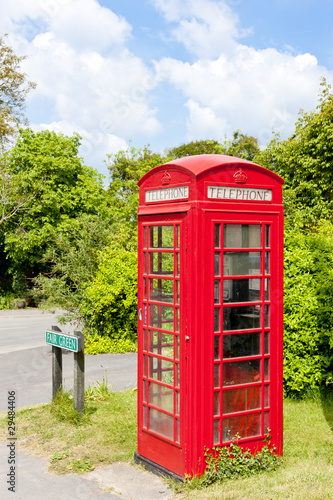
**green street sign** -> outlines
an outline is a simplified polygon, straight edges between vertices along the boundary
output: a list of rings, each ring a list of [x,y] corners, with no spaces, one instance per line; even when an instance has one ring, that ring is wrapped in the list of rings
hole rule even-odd
[[[75,352],[79,352],[81,349],[80,343],[78,338],[73,336],[66,335],[52,331],[46,331],[46,343],[50,345]]]

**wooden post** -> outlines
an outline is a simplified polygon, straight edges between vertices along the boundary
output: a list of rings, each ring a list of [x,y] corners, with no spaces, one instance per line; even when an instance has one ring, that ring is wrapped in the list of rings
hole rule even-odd
[[[62,386],[62,349],[56,346],[52,346],[52,401]],[[52,326],[51,330],[57,332],[61,332],[58,326]]]
[[[74,331],[74,336],[78,337],[81,348],[79,351],[74,353],[74,404],[76,411],[84,413],[84,403],[85,381],[85,373],[84,350],[84,335],[79,331]]]

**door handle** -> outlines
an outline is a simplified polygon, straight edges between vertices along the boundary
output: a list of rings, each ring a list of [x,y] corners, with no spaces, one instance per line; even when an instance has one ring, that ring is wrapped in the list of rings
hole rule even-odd
[[[139,311],[139,320],[142,321],[142,308],[140,308]]]

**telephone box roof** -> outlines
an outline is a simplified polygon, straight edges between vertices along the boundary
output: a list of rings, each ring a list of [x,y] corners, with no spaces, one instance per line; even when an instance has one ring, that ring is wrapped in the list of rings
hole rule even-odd
[[[161,170],[170,169],[174,167],[178,170],[180,170],[195,178],[197,178],[205,174],[214,169],[222,167],[230,167],[238,165],[256,170],[262,172],[283,184],[284,180],[279,176],[273,172],[250,161],[231,156],[215,154],[205,154],[199,155],[189,156],[172,160],[164,164],[157,166],[145,174],[138,183],[139,186],[149,177]]]

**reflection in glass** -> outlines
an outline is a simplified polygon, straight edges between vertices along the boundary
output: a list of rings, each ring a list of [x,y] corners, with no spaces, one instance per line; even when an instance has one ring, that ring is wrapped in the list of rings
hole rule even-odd
[[[269,305],[265,305],[265,321],[264,323],[265,327],[269,327],[270,325],[270,307]]]
[[[214,445],[215,445],[220,443],[220,420],[214,420],[214,437],[213,441]]]
[[[266,278],[265,281],[265,300],[269,300],[270,296],[270,279]]]
[[[264,352],[265,354],[269,354],[270,353],[269,340],[269,334],[270,336],[269,332],[265,332],[265,336],[264,343],[265,343]]]
[[[216,388],[220,387],[220,364],[214,364],[214,387]]]
[[[264,362],[264,380],[267,381],[270,379],[269,372],[269,359],[265,359]]]
[[[226,335],[223,336],[223,358],[225,359],[237,357],[244,357],[258,355],[260,354],[260,332],[249,332],[249,333]]]
[[[171,334],[163,333],[165,332],[150,331],[150,352],[164,356],[164,357],[173,358],[174,350],[174,336]]]
[[[164,437],[169,438],[167,439],[173,440],[174,434],[174,422],[173,417],[165,414],[154,409],[150,408],[149,411],[149,429]]]
[[[214,392],[214,416],[216,416],[220,415],[220,392]]]
[[[260,359],[254,359],[256,360],[251,360],[223,363],[223,386],[228,386],[258,382],[261,380],[260,373]]]
[[[147,254],[145,251],[144,256],[144,274],[147,274]]]
[[[173,275],[174,265],[174,253],[154,252],[150,252],[150,274],[169,275]]]
[[[260,299],[260,293],[261,279],[257,278],[252,279],[224,279],[224,291],[227,291],[229,293],[224,293],[224,302],[258,302]]]
[[[265,412],[264,415],[264,434],[269,433],[270,428],[269,419],[269,412]]]
[[[223,391],[223,414],[234,413],[253,409],[257,409],[261,406],[260,402],[260,398],[261,386],[255,386],[253,387],[247,387]]]
[[[264,388],[264,408],[269,407],[270,403],[269,402],[269,385],[265,385]]]
[[[180,355],[180,341],[179,336],[175,336],[175,341],[176,345],[175,350],[175,358],[178,359],[179,359]]]
[[[147,298],[147,278],[144,278],[144,300],[148,299]]]
[[[219,224],[215,224],[215,239],[214,237],[215,245],[214,243],[215,248],[220,248],[220,235],[221,225]]]
[[[220,252],[215,252],[214,272],[215,276],[220,276]]]
[[[176,253],[176,275],[177,277],[180,276],[180,254],[178,253]]]
[[[158,328],[162,328],[166,330],[172,331],[174,326],[174,311],[173,307],[163,306],[152,304],[150,306],[150,326],[156,327]]]
[[[270,252],[265,252],[265,274],[270,274]]]
[[[217,304],[220,302],[220,280],[215,280],[214,285],[214,303]]]
[[[150,382],[149,385],[149,402],[150,404],[159,408],[173,413],[174,409],[174,393],[173,389]]]
[[[180,302],[180,281],[176,281],[176,304],[179,304]]]
[[[180,386],[180,367],[179,363],[176,363],[176,382],[175,386],[179,388]]]
[[[231,330],[238,330],[260,328],[260,304],[255,306],[245,306],[229,307],[225,307],[223,311],[223,327],[224,331]]]
[[[176,248],[180,249],[180,227],[178,224],[176,227]]]
[[[173,280],[157,279],[150,279],[150,299],[156,301],[173,303],[174,284]]]
[[[174,226],[150,226],[150,248],[174,248]]]
[[[261,248],[261,225],[255,224],[224,224],[224,248]]]
[[[175,311],[176,313],[176,324],[175,331],[178,332],[180,331],[180,309],[178,308],[177,307]]]
[[[150,368],[150,377],[155,380],[157,380],[166,384],[174,385],[174,365],[172,361],[162,359],[151,356],[149,356]]]
[[[223,419],[223,442],[227,442],[233,440],[237,434],[241,438],[245,438],[260,435],[261,425],[261,413],[252,413],[254,414],[242,415],[243,416],[230,417]]]
[[[144,248],[147,248],[147,226],[144,226]]]
[[[218,332],[220,331],[219,316],[220,309],[216,308],[214,310],[214,332]]]
[[[270,227],[271,226],[267,225],[265,227],[265,248],[270,247]]]
[[[219,348],[219,344],[220,336],[214,336],[214,359],[220,359]]]
[[[224,276],[251,275],[260,275],[260,262],[261,252],[253,251],[249,252],[224,252],[223,273]]]

